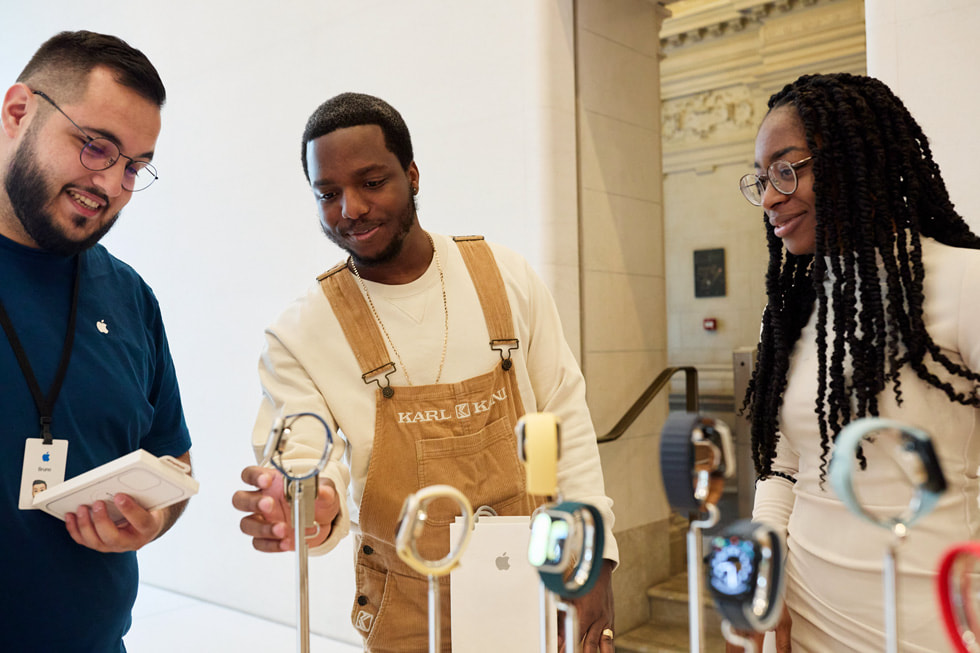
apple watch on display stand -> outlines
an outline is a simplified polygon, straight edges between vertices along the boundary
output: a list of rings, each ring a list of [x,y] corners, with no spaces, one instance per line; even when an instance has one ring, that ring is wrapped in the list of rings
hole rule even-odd
[[[438,578],[448,574],[457,566],[467,545],[474,526],[474,516],[471,504],[464,494],[454,487],[447,485],[434,485],[423,488],[408,496],[403,504],[396,535],[395,546],[398,557],[414,570],[428,577],[428,620],[430,653],[439,653],[441,649],[441,616],[440,595]],[[441,499],[450,500],[456,503],[464,519],[458,542],[450,543],[450,549],[446,556],[438,560],[429,560],[423,557],[418,549],[418,544],[424,533],[428,514],[428,507],[432,502]]]
[[[447,485],[433,485],[421,489],[407,497],[403,505],[396,537],[396,554],[411,568],[423,575],[434,577],[446,575],[458,564],[468,542],[473,526],[473,512],[470,502],[457,488]],[[439,499],[447,499],[455,502],[464,518],[464,526],[459,540],[444,558],[437,560],[427,560],[418,552],[418,542],[423,535],[428,514],[427,509],[432,502]]]
[[[701,530],[716,525],[720,516],[719,510],[711,501],[714,490],[719,491],[725,479],[734,477],[736,467],[733,442],[730,430],[724,423],[692,412],[674,412],[669,414],[661,432],[660,452],[662,477],[668,502],[673,509],[690,518],[687,536],[689,638],[692,651],[703,652],[704,636],[704,624],[701,600],[704,585],[703,572],[703,541]]]
[[[836,439],[829,469],[830,482],[837,495],[850,511],[863,519],[888,530],[902,532],[933,509],[939,497],[946,490],[946,482],[929,435],[923,430],[892,420],[880,418],[863,418],[854,421],[844,427]],[[885,431],[895,432],[898,436],[896,447],[891,453],[903,468],[915,467],[906,474],[914,492],[907,509],[903,514],[892,516],[878,516],[866,508],[859,499],[854,487],[856,454],[857,449],[865,439]]]
[[[733,442],[730,430],[723,422],[688,412],[674,412],[669,415],[662,429],[660,450],[663,481],[669,504],[679,512],[702,512],[708,499],[712,479],[731,478],[735,471],[735,462]]]
[[[887,530],[893,534],[893,540],[886,549],[883,572],[886,643],[886,653],[897,653],[899,633],[897,549],[907,536],[909,527],[931,511],[946,488],[946,482],[930,437],[925,431],[897,421],[873,417],[855,420],[844,427],[836,438],[828,472],[831,485],[843,504],[854,514],[866,521]],[[912,492],[908,505],[899,515],[883,515],[871,508],[872,502],[863,502],[855,489],[856,472],[854,468],[859,446],[872,445],[894,461],[903,476],[900,482],[908,484]]]
[[[980,568],[980,542],[962,542],[954,545],[944,553],[941,559],[937,581],[938,595],[946,630],[956,653],[980,653]]]
[[[286,496],[291,505],[297,561],[298,614],[297,621],[297,649],[302,653],[309,652],[309,608],[307,527],[316,527],[315,535],[320,533],[320,526],[315,521],[315,500],[317,495],[319,475],[325,467],[332,451],[333,437],[330,428],[324,419],[315,413],[303,412],[277,417],[272,426],[264,451],[262,465],[271,464],[284,475]],[[294,472],[290,466],[283,464],[281,458],[292,433],[293,425],[299,420],[306,417],[312,418],[320,422],[325,434],[321,456],[317,462],[304,472]]]
[[[538,511],[532,519],[528,553],[529,563],[538,569],[539,575],[546,588],[558,596],[568,599],[578,598],[588,593],[595,584],[601,570],[604,535],[602,516],[596,508],[588,504],[568,501]]]
[[[781,534],[768,526],[748,520],[740,520],[733,523],[720,534],[711,538],[709,542],[710,549],[706,558],[708,585],[718,611],[735,629],[762,632],[772,629],[780,618],[782,607],[783,570],[785,550]]]
[[[522,417],[515,428],[519,457],[525,468],[528,494],[556,498],[558,503],[549,503],[538,508],[532,515],[528,551],[528,562],[537,569],[541,581],[540,602],[540,648],[548,651],[549,592],[556,597],[554,605],[565,617],[565,632],[570,641],[577,641],[578,626],[575,606],[565,601],[583,596],[593,588],[601,572],[604,540],[604,527],[601,513],[592,505],[562,499],[557,478],[558,463],[561,453],[561,424],[556,415],[549,413],[529,413]]]

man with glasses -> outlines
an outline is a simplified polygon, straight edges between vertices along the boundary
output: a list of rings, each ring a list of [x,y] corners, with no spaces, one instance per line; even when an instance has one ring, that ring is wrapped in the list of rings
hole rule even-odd
[[[136,550],[165,533],[182,513],[184,503],[150,513],[121,492],[67,514],[65,523],[32,507],[32,484],[39,478],[50,487],[138,449],[189,461],[190,441],[159,307],[151,290],[132,268],[110,255],[98,242],[108,232],[134,193],[145,189],[158,178],[152,162],[166,90],[148,58],[116,37],[81,31],[60,33],[44,43],[3,97],[0,139],[0,392],[5,437],[0,439],[0,509],[4,534],[0,547],[4,568],[0,651],[121,651],[137,589]],[[111,501],[125,519],[117,523],[108,516],[107,501]]]

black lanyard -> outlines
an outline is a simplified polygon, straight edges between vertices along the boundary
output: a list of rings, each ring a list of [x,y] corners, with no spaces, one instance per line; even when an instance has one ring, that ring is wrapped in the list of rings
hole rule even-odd
[[[53,438],[50,430],[50,426],[55,403],[65,377],[73,346],[78,304],[81,269],[81,255],[77,255],[75,266],[71,304],[68,327],[59,365],[51,388],[47,396],[44,396],[25,352],[2,301],[0,301],[0,322],[7,336],[29,388],[40,416],[41,436],[45,445],[52,445]]]

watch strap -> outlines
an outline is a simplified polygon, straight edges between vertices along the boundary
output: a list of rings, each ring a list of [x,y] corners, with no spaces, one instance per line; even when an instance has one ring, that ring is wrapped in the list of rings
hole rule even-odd
[[[525,467],[527,490],[530,495],[553,496],[558,494],[558,461],[560,453],[560,422],[553,413],[529,413],[520,418],[516,427],[518,438],[520,457]]]
[[[700,422],[701,418],[699,414],[690,412],[673,412],[668,415],[661,432],[660,455],[662,478],[668,502],[673,509],[683,513],[701,511],[701,504],[694,497],[693,473],[694,457],[691,436],[693,430]]]

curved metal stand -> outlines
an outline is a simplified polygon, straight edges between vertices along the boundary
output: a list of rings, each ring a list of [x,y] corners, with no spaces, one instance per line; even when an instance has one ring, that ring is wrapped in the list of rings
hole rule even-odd
[[[308,547],[306,539],[306,528],[314,522],[315,501],[317,489],[317,477],[300,481],[289,480],[297,558],[297,584],[299,597],[297,605],[297,648],[300,653],[310,653],[310,644],[308,566]]]
[[[416,571],[428,577],[428,607],[429,653],[441,653],[441,609],[439,577],[447,575],[457,566],[468,543],[474,526],[474,514],[469,500],[457,488],[446,485],[434,485],[425,487],[407,497],[402,508],[396,535],[396,553],[400,559]],[[439,560],[430,560],[423,557],[418,549],[418,541],[422,537],[428,514],[427,509],[429,504],[438,499],[447,499],[455,502],[465,521],[459,541],[453,544],[445,557]]]
[[[898,653],[899,647],[898,575],[897,570],[897,549],[903,543],[907,533],[906,525],[898,523],[893,526],[894,540],[887,550],[885,555],[883,569],[886,643],[886,653]]]
[[[310,653],[309,618],[308,552],[306,528],[316,527],[319,534],[319,526],[315,521],[315,501],[317,493],[319,474],[325,468],[332,450],[333,440],[329,426],[320,416],[313,413],[303,412],[280,417],[275,420],[266,444],[262,465],[270,463],[284,476],[286,497],[290,503],[297,557],[297,650],[301,653]],[[296,474],[283,464],[281,457],[290,433],[291,426],[301,417],[312,417],[319,421],[325,431],[325,443],[320,459],[304,473]]]

